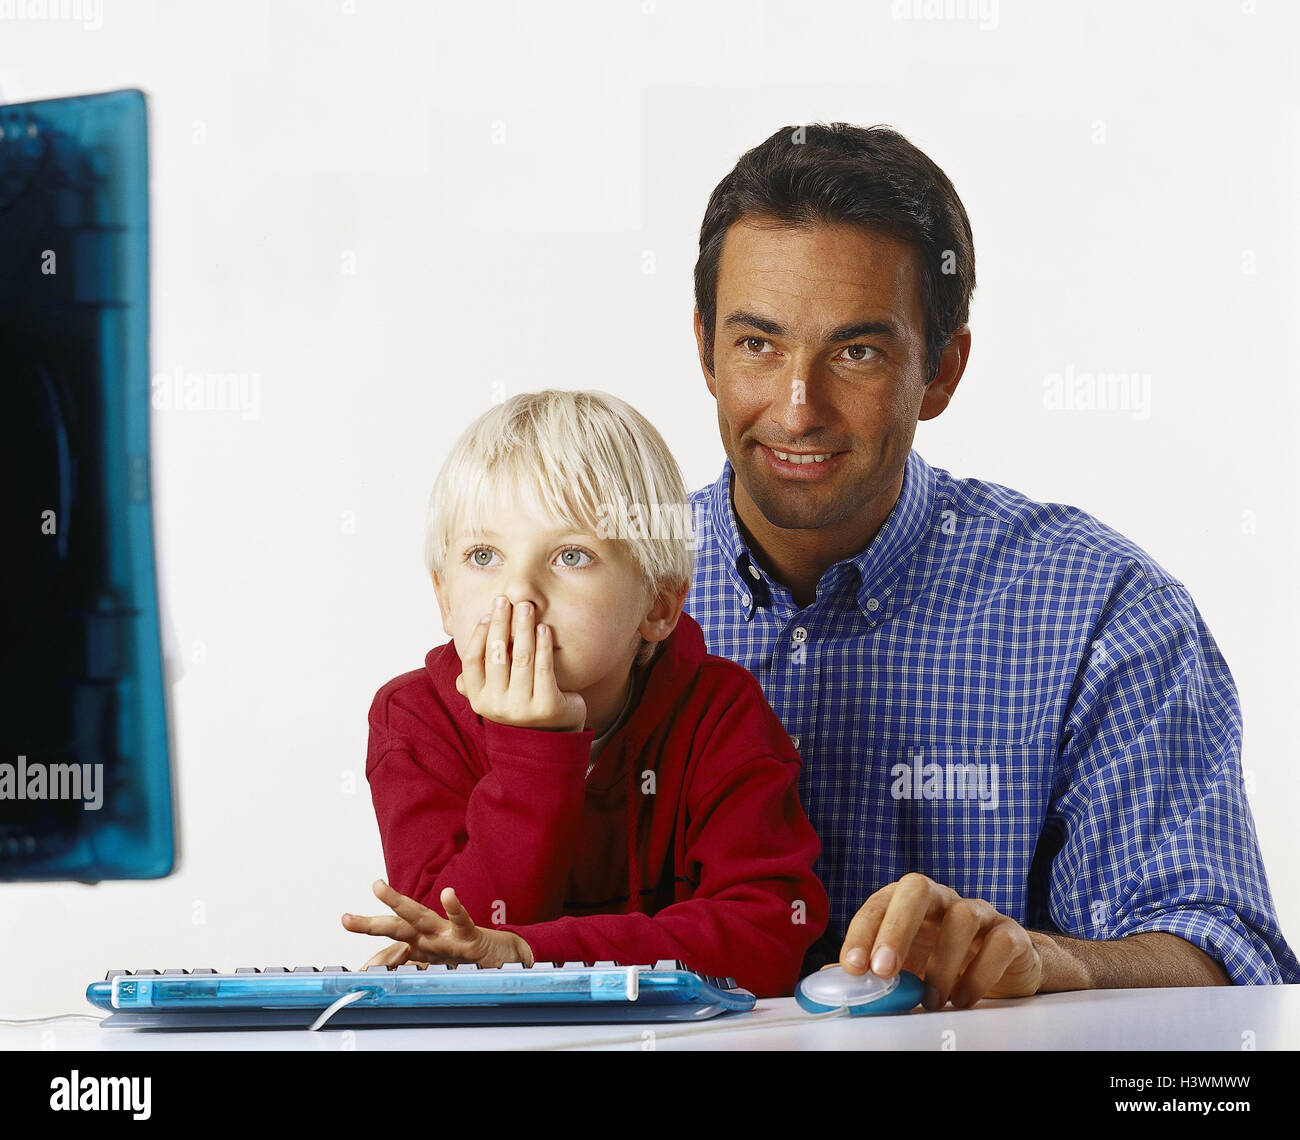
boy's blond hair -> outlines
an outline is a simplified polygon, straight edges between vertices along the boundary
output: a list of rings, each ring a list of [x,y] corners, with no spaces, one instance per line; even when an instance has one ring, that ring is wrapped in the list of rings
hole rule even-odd
[[[459,438],[439,471],[429,501],[424,552],[426,569],[441,576],[451,540],[463,530],[476,535],[489,525],[493,502],[517,501],[536,515],[619,542],[632,556],[652,597],[662,589],[677,590],[690,584],[695,536],[686,488],[676,461],[653,424],[623,400],[603,392],[548,389],[515,396],[479,416]],[[660,644],[642,641],[636,664],[647,664]]]

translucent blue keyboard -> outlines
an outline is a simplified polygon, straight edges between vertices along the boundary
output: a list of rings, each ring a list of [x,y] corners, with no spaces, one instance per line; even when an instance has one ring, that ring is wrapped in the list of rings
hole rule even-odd
[[[651,966],[598,962],[538,963],[528,968],[516,962],[499,968],[429,965],[373,966],[354,971],[344,967],[243,967],[230,974],[204,969],[110,971],[104,981],[89,984],[85,995],[94,1006],[111,1012],[101,1026],[135,1028],[345,1028],[362,1026],[505,1025],[703,1020],[719,1014],[751,1010],[757,999],[733,980],[696,973],[678,961],[660,961]]]

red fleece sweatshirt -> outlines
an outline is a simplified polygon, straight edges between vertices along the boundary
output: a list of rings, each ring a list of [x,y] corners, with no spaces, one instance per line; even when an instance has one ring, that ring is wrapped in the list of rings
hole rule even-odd
[[[685,613],[645,674],[626,721],[612,734],[587,778],[593,731],[557,732],[501,725],[478,716],[454,686],[462,667],[453,642],[431,649],[424,669],[402,674],[378,690],[370,711],[367,769],[391,886],[445,917],[438,896],[450,884],[476,923],[515,932],[528,942],[537,961],[615,961],[630,964],[678,958],[702,973],[732,977],[760,997],[792,994],[805,952],[826,928],[828,897],[812,868],[821,846],[797,798],[800,758],[755,678],[737,663],[707,653],[699,625]]]

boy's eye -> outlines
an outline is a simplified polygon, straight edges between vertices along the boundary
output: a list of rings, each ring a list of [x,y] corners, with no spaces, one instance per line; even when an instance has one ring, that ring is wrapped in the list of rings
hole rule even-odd
[[[558,556],[564,566],[571,568],[580,568],[591,563],[592,557],[587,551],[574,547],[570,547],[560,552]],[[586,558],[586,562],[578,560]]]
[[[564,548],[556,557],[557,562],[567,568],[583,568],[594,562],[594,556],[583,548],[575,547]],[[466,552],[465,561],[474,566],[484,568],[497,564],[498,552],[492,548],[484,546],[472,548]]]

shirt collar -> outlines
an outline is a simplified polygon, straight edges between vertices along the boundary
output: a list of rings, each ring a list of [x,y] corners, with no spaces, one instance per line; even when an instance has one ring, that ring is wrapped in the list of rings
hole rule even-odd
[[[828,568],[820,585],[835,594],[853,582],[855,600],[865,619],[872,624],[884,617],[898,581],[930,523],[936,479],[933,468],[914,449],[909,451],[899,498],[882,526],[863,551]],[[770,605],[772,589],[782,589],[759,564],[741,535],[731,498],[732,468],[727,458],[720,476],[711,489],[709,507],[711,528],[745,619],[751,619],[758,605]]]

